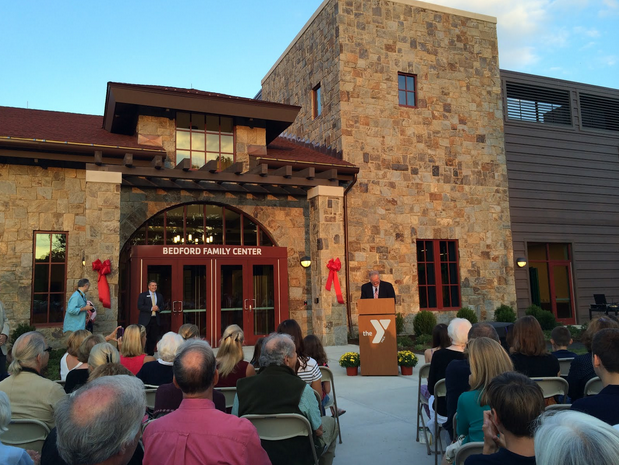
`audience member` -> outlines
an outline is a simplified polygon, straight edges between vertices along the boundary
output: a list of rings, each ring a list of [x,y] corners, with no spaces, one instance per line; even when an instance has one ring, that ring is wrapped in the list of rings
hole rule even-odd
[[[560,376],[560,366],[557,358],[547,352],[546,344],[543,332],[539,323],[535,317],[528,315],[518,319],[514,324],[512,329],[511,350],[511,356],[515,370],[529,377],[555,377]]]
[[[91,371],[88,380],[90,382],[101,377],[108,376],[126,375],[131,376],[135,376],[131,371],[121,364],[112,362],[113,363],[106,363],[98,366]]]
[[[445,372],[446,397],[447,419],[443,426],[449,433],[453,440],[453,418],[456,412],[458,400],[462,393],[469,391],[470,387],[469,383],[470,369],[469,361],[466,358],[462,360],[454,360],[449,363]],[[495,328],[491,324],[484,322],[480,322],[472,325],[468,333],[468,341],[481,337],[489,337],[500,344],[500,339]]]
[[[4,465],[33,465],[34,463],[31,454],[37,458],[37,453],[33,451],[28,452],[22,448],[4,445],[0,441],[0,458],[2,459],[1,463]],[[0,391],[0,435],[7,430],[11,420],[11,411],[9,399],[5,392]]]
[[[138,444],[141,422],[145,412],[146,404],[143,384],[133,376],[121,375],[104,377],[94,380],[60,402],[55,416],[57,425],[57,447],[61,457],[69,465],[94,464],[103,464],[126,465],[131,459]]]
[[[174,382],[183,392],[183,401],[177,410],[149,424],[144,431],[143,438],[145,453],[143,465],[170,463],[177,463],[187,465],[197,464],[214,465],[222,463],[233,464],[270,464],[269,459],[261,444],[255,428],[248,420],[225,414],[215,409],[212,399],[213,390],[218,376],[216,359],[208,343],[200,340],[191,340],[182,345],[174,362]]]
[[[157,389],[155,399],[155,404],[153,410],[153,418],[159,418],[178,409],[182,402],[183,398],[183,392],[173,383],[161,384]],[[216,389],[213,392],[213,401],[216,409],[225,413],[229,413],[226,408],[226,400],[225,395]]]
[[[241,379],[237,385],[237,392],[232,413],[236,415],[294,413],[304,415],[309,421],[314,432],[314,438],[321,465],[330,465],[333,461],[336,443],[337,427],[333,418],[320,416],[319,406],[311,387],[294,374],[298,358],[295,345],[290,335],[276,333],[268,336],[263,343],[261,358],[261,370],[257,376]],[[313,456],[306,438],[301,436],[281,441],[262,441],[262,445],[267,452],[273,465],[304,464],[313,464]]]
[[[495,377],[488,385],[486,395],[491,410],[484,412],[484,443],[483,454],[472,455],[466,459],[465,465],[535,465],[535,451],[533,438],[535,422],[539,415],[544,411],[545,403],[542,390],[536,383],[529,378],[517,372],[508,372]]]
[[[260,358],[262,345],[265,338],[261,336],[256,342],[254,346],[254,352],[250,363],[257,371],[260,367],[259,358]]]
[[[303,335],[299,324],[293,319],[288,319],[280,323],[277,329],[277,333],[287,334],[291,336],[296,348],[297,356],[297,365],[296,374],[309,385],[318,393],[322,396],[322,386],[321,382],[322,376],[315,359],[306,354],[303,339]]]
[[[71,333],[67,340],[67,351],[60,360],[60,377],[62,381],[65,381],[68,373],[72,370],[81,366],[82,364],[77,357],[77,351],[84,340],[93,333],[89,331],[85,330],[79,330]]]
[[[125,330],[123,336],[119,338],[120,362],[124,366],[130,370],[136,376],[144,363],[151,362],[157,360],[152,356],[145,354],[146,336],[146,328],[141,325],[129,325]]]
[[[224,331],[220,340],[217,355],[217,365],[219,377],[216,387],[236,387],[237,381],[248,376],[252,376],[256,374],[254,367],[243,359],[244,355],[243,349],[244,335],[243,330],[237,325],[230,325]]]
[[[592,349],[593,365],[595,372],[600,378],[604,387],[597,395],[582,398],[577,400],[572,404],[571,409],[589,414],[611,425],[619,425],[619,328],[609,328],[600,330],[595,334],[591,345]]]
[[[200,331],[197,325],[191,324],[184,324],[179,328],[178,333],[184,340],[195,339],[200,339]]]
[[[10,376],[0,383],[0,390],[6,393],[9,399],[14,419],[37,419],[47,424],[50,429],[54,427],[54,411],[58,402],[66,396],[60,384],[41,376],[47,366],[51,349],[47,344],[43,335],[35,330],[21,335],[15,342],[12,349],[13,359],[9,367]]]
[[[503,373],[513,371],[513,365],[509,356],[498,342],[486,337],[470,339],[467,346],[468,358],[471,373],[469,377],[470,391],[460,394],[457,405],[457,431],[458,440],[448,447],[444,457],[444,463],[453,461],[456,453],[460,446],[469,442],[478,442],[483,441],[483,433],[482,428],[484,421],[484,411],[490,410],[486,388],[492,379]]]
[[[159,386],[159,385],[171,383],[173,379],[173,363],[177,352],[181,344],[184,342],[181,336],[173,332],[167,332],[157,344],[157,351],[159,358],[155,361],[148,362],[144,364],[136,376],[145,384]]]
[[[105,342],[105,338],[99,334],[92,334],[94,335],[87,336],[77,350],[77,358],[81,364],[68,373],[64,388],[66,393],[70,393],[77,389],[86,383],[90,372],[88,362],[91,350],[96,345]]]
[[[321,341],[316,335],[309,335],[304,338],[304,346],[307,355],[315,360],[319,367],[328,367],[328,358]],[[329,406],[333,417],[335,414],[335,408],[333,405],[333,397],[331,394],[331,384],[329,381],[321,382],[322,388],[322,401],[321,412],[324,413],[326,408]],[[338,409],[338,415],[343,415],[347,411],[342,409]]]
[[[451,345],[451,341],[448,334],[447,325],[442,323],[437,325],[433,328],[432,339],[432,347],[425,350],[424,355],[425,363],[431,363],[432,356],[437,350],[444,349]]]
[[[538,465],[616,465],[619,461],[619,431],[600,420],[579,412],[571,411],[561,411],[557,412],[548,412],[541,416],[535,435],[535,458]]]
[[[577,356],[577,354],[571,351],[567,350],[567,347],[572,344],[573,340],[570,332],[568,328],[564,326],[556,326],[551,332],[551,338],[550,340],[552,347],[553,352],[552,353],[557,359],[566,358],[573,358]]]
[[[598,331],[607,328],[618,328],[619,324],[607,316],[595,318],[590,322],[586,330],[581,337],[581,341],[589,353],[576,356],[570,365],[570,369],[567,378],[569,385],[569,396],[573,402],[583,397],[585,385],[588,381],[596,376],[593,366],[591,352],[592,348],[591,346],[593,338]]]
[[[92,349],[88,358],[89,372],[90,372],[100,366],[111,363],[120,363],[120,356],[118,350],[108,342],[104,342],[95,345]]]

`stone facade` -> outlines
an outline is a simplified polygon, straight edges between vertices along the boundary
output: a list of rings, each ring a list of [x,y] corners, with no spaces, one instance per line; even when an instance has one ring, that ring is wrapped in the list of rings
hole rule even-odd
[[[288,132],[295,136],[342,150],[343,158],[361,167],[357,183],[348,195],[349,255],[353,322],[360,285],[367,280],[368,269],[378,269],[386,280],[394,283],[398,297],[397,311],[403,312],[409,325],[418,308],[416,239],[458,239],[462,305],[474,308],[482,319],[491,318],[493,310],[501,304],[515,305],[514,271],[505,158],[496,25],[494,19],[458,11],[408,0],[397,2],[373,0],[330,0],[317,13],[263,80],[263,99],[303,106],[300,115]],[[398,72],[417,75],[417,108],[398,105]],[[312,121],[310,91],[320,81],[323,98],[323,114]],[[446,319],[454,313],[441,313],[438,319]]]

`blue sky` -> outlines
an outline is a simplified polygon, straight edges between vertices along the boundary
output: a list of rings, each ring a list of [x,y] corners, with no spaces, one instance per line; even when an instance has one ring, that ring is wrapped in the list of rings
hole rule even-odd
[[[252,98],[260,88],[260,81],[317,8],[323,0],[241,0],[215,1],[107,0],[103,2],[79,1],[5,1],[0,1],[0,105],[94,114],[103,114],[106,85],[108,81],[187,87]],[[619,0],[435,0],[434,3],[497,17],[501,68],[619,89]]]

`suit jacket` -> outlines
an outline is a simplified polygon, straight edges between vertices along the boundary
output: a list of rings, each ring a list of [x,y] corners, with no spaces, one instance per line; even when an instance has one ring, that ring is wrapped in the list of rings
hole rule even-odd
[[[151,292],[147,291],[139,294],[138,302],[139,316],[138,322],[140,325],[147,326],[150,320],[152,311],[152,303],[150,293]],[[164,309],[164,300],[163,295],[156,291],[157,306],[159,307],[160,311]],[[160,325],[160,312],[156,312],[156,319],[157,325]]]
[[[5,344],[0,347],[2,354],[7,355],[7,350],[8,338],[10,335],[10,329],[9,324],[3,304],[0,301],[0,334],[4,334],[7,336],[7,340]],[[3,372],[0,370],[0,374]]]
[[[381,280],[379,286],[378,298],[392,298],[395,300],[396,297],[394,289],[391,283]],[[373,292],[373,286],[371,282],[369,282],[362,285],[361,290],[361,299],[371,299],[374,297]]]

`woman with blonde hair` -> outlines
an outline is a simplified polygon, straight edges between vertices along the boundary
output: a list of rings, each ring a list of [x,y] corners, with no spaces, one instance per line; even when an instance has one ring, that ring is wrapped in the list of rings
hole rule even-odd
[[[95,345],[105,342],[105,338],[99,334],[87,336],[77,350],[77,358],[82,364],[68,373],[64,388],[66,393],[69,394],[86,383],[89,375],[88,365],[90,353]]]
[[[185,341],[191,339],[200,338],[200,331],[197,325],[191,324],[184,324],[179,328],[178,333]]]
[[[459,439],[448,447],[443,462],[452,463],[458,448],[463,444],[470,442],[483,442],[484,436],[482,428],[484,421],[484,411],[490,410],[486,388],[492,379],[501,374],[515,370],[510,357],[498,342],[488,337],[481,337],[470,340],[467,347],[468,357],[471,373],[469,377],[470,390],[460,395],[457,405],[457,413],[456,432]]]
[[[119,339],[120,359],[120,363],[136,376],[144,363],[152,361],[156,361],[154,357],[145,354],[144,349],[146,342],[146,330],[144,326],[138,325],[131,325],[126,328],[123,336]]]
[[[243,350],[244,334],[242,329],[237,325],[230,325],[225,330],[220,341],[217,356],[217,366],[219,374],[219,380],[216,387],[236,387],[237,380],[247,377],[252,376],[256,374],[254,367],[243,359],[244,355]]]
[[[77,351],[84,339],[91,335],[91,332],[87,330],[78,330],[71,333],[67,341],[67,351],[63,356],[60,362],[60,376],[62,381],[66,381],[66,377],[70,371],[81,366],[82,364],[77,357]]]

